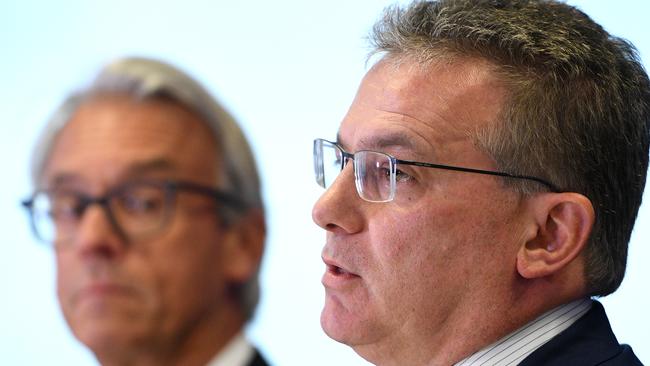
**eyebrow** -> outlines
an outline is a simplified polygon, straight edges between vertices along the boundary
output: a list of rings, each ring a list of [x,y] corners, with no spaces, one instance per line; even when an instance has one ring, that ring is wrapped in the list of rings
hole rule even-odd
[[[64,185],[70,184],[81,181],[81,179],[78,175],[71,173],[64,172],[56,175],[51,179],[47,181],[42,182],[45,187],[49,188],[58,187]]]
[[[134,176],[146,174],[150,173],[171,171],[175,170],[175,166],[172,162],[167,159],[163,158],[157,158],[151,160],[139,162],[130,165],[126,170],[124,174],[126,176]]]
[[[359,150],[370,149],[382,150],[391,147],[398,147],[410,150],[417,150],[412,138],[408,135],[402,132],[392,132],[384,135],[372,136],[368,138],[362,138],[359,142]],[[336,140],[337,144],[347,149],[345,142],[343,142],[339,131]]]
[[[119,174],[127,178],[132,177],[137,177],[143,175],[160,172],[167,172],[176,170],[174,164],[168,160],[163,158],[156,158],[150,160],[132,163],[123,173]],[[82,183],[83,179],[79,174],[72,172],[62,172],[57,174],[46,182],[46,186],[51,188],[69,184]]]

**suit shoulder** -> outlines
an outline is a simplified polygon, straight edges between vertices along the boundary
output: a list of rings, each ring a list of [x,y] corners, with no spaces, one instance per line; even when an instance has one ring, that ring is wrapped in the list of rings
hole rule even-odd
[[[624,344],[620,346],[620,352],[613,357],[598,365],[607,366],[643,366],[643,364],[636,356],[630,346]]]

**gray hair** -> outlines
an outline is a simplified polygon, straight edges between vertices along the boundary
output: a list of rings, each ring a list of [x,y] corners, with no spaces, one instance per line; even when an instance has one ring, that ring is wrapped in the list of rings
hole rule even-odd
[[[137,100],[152,98],[163,98],[180,104],[198,114],[212,131],[217,145],[217,161],[223,164],[222,171],[219,177],[221,186],[243,202],[247,210],[258,209],[263,212],[260,181],[253,153],[242,131],[234,119],[201,84],[179,69],[160,61],[144,58],[133,57],[116,60],[103,68],[89,87],[68,97],[49,119],[35,147],[32,157],[32,179],[34,184],[38,184],[50,153],[58,136],[81,104],[97,95],[117,93],[127,95]],[[236,291],[247,319],[252,317],[259,298],[259,277],[257,272]],[[236,219],[241,214],[232,210],[224,210],[226,222]]]
[[[475,143],[494,159],[501,170],[521,175],[539,176],[553,183],[562,190],[581,193],[590,199],[596,212],[596,221],[584,254],[586,283],[588,294],[604,296],[616,290],[624,277],[629,239],[640,206],[647,173],[650,135],[650,83],[634,47],[625,40],[612,36],[580,10],[558,1],[550,0],[443,0],[439,1],[416,1],[404,9],[397,7],[387,8],[383,18],[375,25],[371,40],[375,51],[395,61],[412,60],[423,66],[436,61],[452,61],[459,58],[477,58],[488,61],[492,70],[508,89],[509,94],[498,122],[476,132]],[[503,182],[523,194],[531,194],[541,189],[537,183],[510,180]]]

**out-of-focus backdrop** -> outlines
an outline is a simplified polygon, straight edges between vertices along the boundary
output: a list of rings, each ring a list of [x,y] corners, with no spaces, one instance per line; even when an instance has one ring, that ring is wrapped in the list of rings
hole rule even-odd
[[[267,203],[269,235],[262,273],[263,296],[257,315],[246,331],[275,365],[366,365],[352,350],[329,339],[322,332],[318,321],[324,297],[320,280],[324,267],[319,257],[325,234],[311,221],[311,206],[320,194],[312,175],[311,143],[314,137],[333,138],[366,69],[366,36],[383,8],[394,1],[380,0],[332,1],[276,0],[225,1],[201,0],[169,1],[140,0],[84,1],[0,0],[0,162],[2,180],[0,202],[0,365],[96,365],[95,359],[70,334],[59,311],[55,298],[53,252],[33,239],[19,201],[30,193],[28,163],[32,145],[45,120],[66,94],[83,85],[104,62],[125,55],[142,55],[164,59],[190,72],[210,89],[241,122],[255,149],[264,183],[264,195]],[[642,361],[650,362],[649,310],[650,248],[650,194],[646,193],[631,243],[627,277],[619,291],[603,300],[619,340],[631,344]],[[650,64],[649,3],[644,0],[599,1],[571,0],[612,33],[627,38],[638,47],[647,69]]]

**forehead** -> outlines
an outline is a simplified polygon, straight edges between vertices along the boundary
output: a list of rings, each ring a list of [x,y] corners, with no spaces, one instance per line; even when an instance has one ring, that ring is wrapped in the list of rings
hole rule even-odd
[[[122,175],[129,173],[141,166],[153,165],[179,175],[207,175],[214,178],[217,155],[215,139],[210,129],[199,116],[180,104],[164,99],[135,100],[123,95],[103,95],[84,102],[79,107],[54,141],[44,168],[42,176],[46,181],[56,175],[75,175],[85,179],[95,178],[102,179],[117,179]]]
[[[378,63],[366,74],[353,103],[341,126],[339,133],[340,142],[353,150],[364,148],[380,148],[390,146],[416,147],[430,150],[435,146],[443,146],[457,142],[472,140],[478,130],[496,123],[502,108],[506,93],[503,84],[493,75],[489,64],[480,60],[469,59],[434,63],[427,65],[408,61],[394,62],[390,60],[383,60]]]

